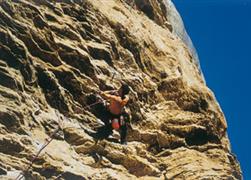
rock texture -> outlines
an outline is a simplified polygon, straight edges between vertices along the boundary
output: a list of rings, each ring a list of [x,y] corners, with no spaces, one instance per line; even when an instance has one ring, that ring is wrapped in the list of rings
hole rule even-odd
[[[0,0],[0,137],[0,177],[4,179],[12,179],[17,177],[19,173],[25,170],[42,145],[52,132],[60,126],[60,130],[56,135],[54,140],[45,148],[34,162],[28,172],[23,172],[26,179],[163,179],[242,179],[240,167],[235,157],[231,152],[230,145],[226,132],[227,126],[224,116],[213,94],[206,86],[199,68],[194,57],[182,40],[174,33],[179,31],[168,18],[167,5],[170,1],[158,0],[57,0],[53,1],[43,0]],[[108,139],[97,142],[85,132],[95,129],[98,125],[97,119],[87,106],[87,98],[101,90],[109,90],[118,87],[122,81],[128,83],[132,90],[130,95],[131,99],[128,107],[131,113],[131,126],[128,137],[128,145],[121,145]]]

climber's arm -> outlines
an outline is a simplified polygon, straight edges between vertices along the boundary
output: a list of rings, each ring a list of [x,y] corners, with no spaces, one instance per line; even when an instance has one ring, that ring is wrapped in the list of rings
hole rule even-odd
[[[127,95],[126,98],[122,99],[121,97],[109,94],[110,93],[103,92],[102,91],[101,96],[107,99],[112,100],[119,102],[122,106],[125,106],[128,102],[129,101],[129,97]]]
[[[101,92],[100,94],[103,98],[108,99],[115,99],[116,96],[110,94],[110,92],[104,91],[106,92]]]
[[[128,103],[129,99],[129,97],[127,96],[122,100],[120,97],[122,106],[124,106]]]
[[[117,92],[116,90],[107,90],[109,91],[104,91],[104,93],[109,94],[113,94]]]

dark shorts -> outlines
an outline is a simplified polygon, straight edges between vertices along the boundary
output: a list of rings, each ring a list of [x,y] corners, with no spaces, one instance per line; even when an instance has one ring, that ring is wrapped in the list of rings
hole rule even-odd
[[[113,114],[106,108],[106,110],[105,110],[103,115],[102,113],[102,119],[103,117],[102,121],[106,124],[111,124],[112,120],[114,119],[118,119],[120,124],[120,126],[124,126],[126,122],[130,121],[129,120],[129,116],[128,113],[124,112],[120,113],[122,114],[117,115]]]

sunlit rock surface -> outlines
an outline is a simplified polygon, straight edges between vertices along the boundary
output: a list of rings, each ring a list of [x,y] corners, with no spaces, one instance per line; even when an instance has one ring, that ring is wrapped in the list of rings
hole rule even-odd
[[[188,45],[181,21],[175,25],[175,19],[171,11],[176,12],[171,2],[162,0],[58,0],[54,1],[40,0],[0,0],[0,141],[0,177],[4,179],[15,179],[22,171],[26,179],[213,179],[242,179],[239,163],[231,152],[230,145],[227,135],[227,125],[223,114],[213,94],[206,86],[194,54],[188,40]],[[132,90],[128,107],[131,113],[131,126],[128,133],[128,145],[122,145],[109,139],[98,142],[86,132],[94,130],[99,124],[93,113],[87,107],[87,97],[100,91],[113,89],[119,86],[122,81],[129,84]],[[60,125],[60,129],[53,140],[34,161],[28,172],[24,172],[45,141]]]

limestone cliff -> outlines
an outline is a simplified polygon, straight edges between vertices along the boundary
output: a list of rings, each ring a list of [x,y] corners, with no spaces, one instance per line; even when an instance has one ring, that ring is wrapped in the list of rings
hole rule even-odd
[[[227,135],[227,125],[223,114],[213,94],[206,86],[194,54],[179,35],[179,26],[174,26],[175,22],[170,13],[175,10],[170,1],[159,0],[0,0],[0,177],[4,179],[15,179],[22,171],[25,179],[167,179],[242,179],[239,163],[231,152],[230,145]],[[86,132],[94,130],[99,124],[92,110],[86,107],[88,97],[102,90],[116,89],[122,81],[129,84],[131,88],[129,108],[131,115],[131,127],[128,133],[128,146],[113,142],[109,139],[98,142]],[[28,172],[24,172],[45,141],[60,126],[53,140],[34,161]]]

